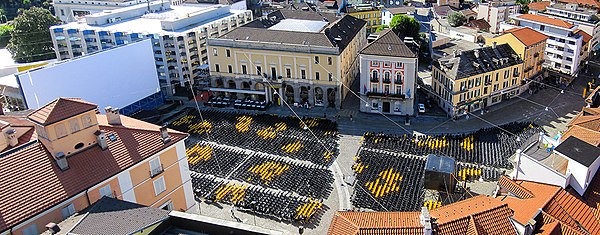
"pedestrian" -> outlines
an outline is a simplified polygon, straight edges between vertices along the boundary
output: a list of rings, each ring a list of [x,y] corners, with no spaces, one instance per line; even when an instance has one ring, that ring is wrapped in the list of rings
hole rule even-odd
[[[303,224],[300,224],[298,228],[299,228],[299,234],[303,234],[304,232],[304,228]]]
[[[235,214],[234,215],[235,208],[232,206],[230,210],[231,214],[231,217],[235,219],[236,219]]]
[[[350,121],[353,121],[353,117],[354,116],[350,115]]]

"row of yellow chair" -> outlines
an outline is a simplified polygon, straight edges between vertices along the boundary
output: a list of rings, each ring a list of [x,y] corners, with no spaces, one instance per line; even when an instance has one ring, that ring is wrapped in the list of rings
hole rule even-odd
[[[326,150],[323,154],[324,159],[329,160],[333,157],[333,152],[328,151]]]
[[[457,172],[457,176],[464,181],[465,180],[468,178],[481,176],[480,175],[482,174],[482,170],[481,169],[473,168],[466,168],[462,169]]]
[[[322,208],[322,203],[316,200],[310,198],[309,202],[308,202],[297,207],[296,212],[295,219],[298,220],[302,219],[307,220],[315,214],[318,210]]]
[[[319,124],[317,120],[313,118],[309,118],[311,119],[304,120],[304,122],[305,123],[300,122],[300,128],[304,128],[306,126],[303,124],[305,124],[309,127],[307,128],[312,128],[318,126]]]
[[[429,135],[426,139],[416,140],[418,139],[413,140],[419,147],[426,146],[430,148],[431,149],[439,149],[447,147],[449,143],[445,136],[440,138],[431,138]]]
[[[207,161],[212,157],[213,149],[210,145],[203,146],[199,144],[197,144],[192,147],[185,150],[188,157],[188,160],[189,164],[193,165],[199,162],[200,161]]]
[[[289,170],[290,166],[286,164],[271,161],[264,163],[250,167],[248,171],[255,174],[260,175],[260,178],[266,185],[276,177],[280,176],[285,171]]]
[[[365,185],[367,188],[373,195],[376,198],[382,197],[389,193],[396,192],[400,190],[399,181],[402,181],[403,177],[399,172],[395,172],[393,168],[379,172],[379,177],[373,181],[368,181]]]
[[[217,189],[215,193],[215,197],[217,201],[219,201],[223,200],[228,196],[229,196],[229,200],[233,203],[235,203],[239,202],[243,200],[248,186],[244,185],[237,185],[233,183],[229,183],[227,184],[222,186]]]
[[[211,133],[212,131],[212,125],[210,122],[206,121],[202,121],[194,124],[189,125],[188,132],[191,133],[201,134],[206,133]]]
[[[285,152],[292,153],[299,151],[300,149],[304,147],[304,145],[298,141],[297,142],[291,143],[283,146],[282,148]]]
[[[238,121],[235,126],[237,131],[241,133],[247,132],[252,121],[252,117],[244,115],[245,116],[239,116],[237,117],[237,121]]]
[[[363,171],[370,166],[366,165],[365,165],[361,162],[357,162],[359,163],[355,163],[352,167],[352,168],[355,172],[359,174],[363,172]]]
[[[460,144],[461,147],[468,151],[469,151],[473,150],[474,146],[474,136],[470,135],[470,136],[465,137]]]
[[[185,124],[191,124],[192,120],[196,118],[196,116],[192,115],[187,115],[183,117],[172,122],[173,125],[178,126]]]
[[[438,208],[442,206],[442,203],[439,201],[438,201],[429,200],[424,202],[424,207],[426,207],[430,210]]]

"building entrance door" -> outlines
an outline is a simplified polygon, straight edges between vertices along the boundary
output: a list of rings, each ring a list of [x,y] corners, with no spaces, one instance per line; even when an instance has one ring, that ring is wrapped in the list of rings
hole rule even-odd
[[[382,109],[383,107],[383,112],[385,113],[389,113],[390,111],[390,102],[383,102],[383,106]]]

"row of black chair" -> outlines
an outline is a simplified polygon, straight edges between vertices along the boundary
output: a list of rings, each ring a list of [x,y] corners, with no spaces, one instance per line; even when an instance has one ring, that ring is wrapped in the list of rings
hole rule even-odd
[[[229,148],[217,145],[196,141],[191,137],[186,142],[186,152],[190,170],[200,173],[215,175],[221,177],[227,177],[242,161],[250,156],[247,152],[242,150]]]

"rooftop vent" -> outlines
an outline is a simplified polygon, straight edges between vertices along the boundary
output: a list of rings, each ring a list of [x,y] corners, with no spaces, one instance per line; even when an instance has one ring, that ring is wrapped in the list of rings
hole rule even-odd
[[[391,51],[392,49],[392,47],[390,46],[388,46],[388,51]]]
[[[58,166],[62,171],[69,169],[69,168],[66,156],[64,153],[65,152],[57,152],[55,155],[55,159]]]
[[[480,54],[479,50],[475,49],[477,50],[474,50],[474,56],[477,58],[479,58]]]

